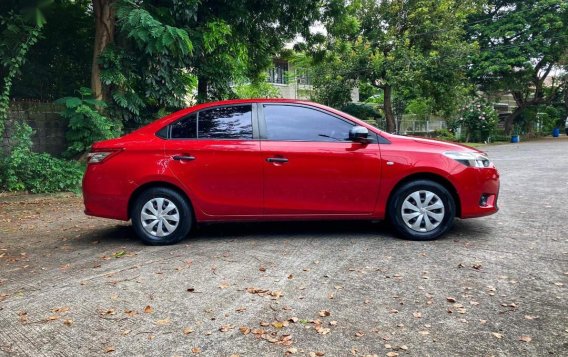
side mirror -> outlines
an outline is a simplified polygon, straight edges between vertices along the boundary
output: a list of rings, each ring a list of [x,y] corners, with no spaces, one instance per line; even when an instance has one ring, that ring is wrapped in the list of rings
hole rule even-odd
[[[367,141],[369,133],[368,129],[362,126],[354,126],[350,129],[349,136],[349,140],[356,142],[365,143],[367,143]]]

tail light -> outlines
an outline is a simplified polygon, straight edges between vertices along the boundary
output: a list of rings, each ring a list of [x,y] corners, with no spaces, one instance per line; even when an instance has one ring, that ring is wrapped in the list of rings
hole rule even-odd
[[[87,159],[88,164],[96,164],[101,163],[106,160],[110,157],[115,155],[122,151],[122,150],[111,149],[107,150],[103,149],[102,150],[88,153],[88,161]]]

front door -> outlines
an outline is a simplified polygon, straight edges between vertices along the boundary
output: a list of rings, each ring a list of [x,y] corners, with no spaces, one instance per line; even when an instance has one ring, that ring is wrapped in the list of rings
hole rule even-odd
[[[291,104],[273,104],[267,103],[259,106],[265,120],[261,122],[261,150],[264,161],[264,214],[269,216],[352,215],[370,215],[374,210],[380,186],[380,154],[378,142],[365,144],[348,141],[350,129],[355,125],[350,121],[314,107]]]
[[[253,134],[253,104],[231,105],[205,109],[187,116],[170,125],[168,137],[164,146],[166,155],[172,158],[168,165],[172,172],[191,194],[195,206],[205,215],[213,218],[257,216],[262,214],[262,161],[259,141]]]

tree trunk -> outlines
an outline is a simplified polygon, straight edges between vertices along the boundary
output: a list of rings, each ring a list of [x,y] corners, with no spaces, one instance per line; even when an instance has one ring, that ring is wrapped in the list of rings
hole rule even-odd
[[[198,90],[197,99],[198,103],[202,103],[207,101],[208,99],[208,78],[204,76],[199,76],[198,79]]]
[[[511,135],[513,127],[514,121],[522,112],[526,107],[524,106],[518,106],[512,113],[505,118],[505,124],[504,129],[505,135]]]
[[[384,109],[386,121],[386,131],[389,133],[394,133],[396,129],[395,120],[392,105],[392,88],[390,85],[386,85],[383,87],[384,93]]]
[[[115,23],[115,11],[113,7],[114,0],[93,0],[93,8],[95,19],[95,38],[92,63],[91,76],[91,88],[95,98],[104,100],[107,99],[107,93],[105,93],[100,76],[100,68],[98,62],[99,57],[106,47],[114,41]]]

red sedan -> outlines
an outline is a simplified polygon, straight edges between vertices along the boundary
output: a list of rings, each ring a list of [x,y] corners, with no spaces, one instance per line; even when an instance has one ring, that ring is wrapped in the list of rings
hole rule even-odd
[[[257,99],[216,102],[199,105],[171,114],[121,138],[98,142],[93,146],[83,184],[85,211],[88,215],[124,220],[131,219],[134,230],[145,243],[156,245],[176,243],[186,237],[196,223],[222,221],[317,220],[338,219],[389,220],[400,235],[408,239],[427,240],[439,237],[451,228],[455,217],[468,218],[493,214],[498,211],[499,173],[485,154],[475,149],[451,143],[388,134],[350,115],[322,105],[305,101]]]

